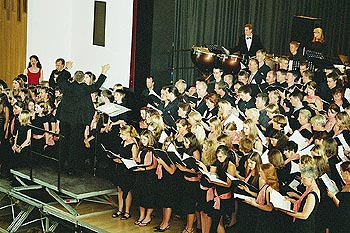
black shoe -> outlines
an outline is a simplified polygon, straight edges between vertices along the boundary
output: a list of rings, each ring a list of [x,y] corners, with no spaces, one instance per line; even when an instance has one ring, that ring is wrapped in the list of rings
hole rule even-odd
[[[169,225],[163,229],[159,228],[156,230],[153,231],[157,232],[163,232],[167,231],[170,227],[170,225]]]
[[[131,217],[130,213],[125,212],[124,215],[119,219],[124,220],[126,220],[130,218]]]
[[[112,218],[116,218],[122,216],[124,213],[121,211],[119,210],[115,212],[112,216]]]

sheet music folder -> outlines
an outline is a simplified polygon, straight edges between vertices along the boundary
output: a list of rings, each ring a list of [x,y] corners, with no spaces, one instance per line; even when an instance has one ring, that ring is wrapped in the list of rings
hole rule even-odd
[[[114,117],[122,114],[126,112],[131,111],[131,109],[125,107],[117,104],[112,103],[109,103],[102,105],[96,108],[96,110],[106,114],[111,117]]]

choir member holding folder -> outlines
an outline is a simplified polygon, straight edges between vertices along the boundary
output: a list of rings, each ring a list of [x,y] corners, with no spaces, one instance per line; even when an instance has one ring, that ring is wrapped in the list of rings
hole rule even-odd
[[[130,213],[130,209],[132,201],[132,197],[131,190],[133,188],[135,181],[135,175],[133,171],[128,169],[119,157],[112,160],[117,163],[116,170],[116,178],[118,189],[118,210],[111,216],[114,218],[121,217],[122,220],[126,220],[131,217]],[[138,144],[136,138],[139,135],[133,126],[126,125],[120,129],[120,136],[123,140],[120,149],[120,156],[124,159],[132,159],[136,160],[139,151]]]
[[[315,218],[317,210],[319,205],[320,199],[320,191],[316,182],[317,172],[315,166],[309,165],[301,168],[301,180],[303,184],[306,188],[306,190],[297,200],[289,198],[289,200],[293,202],[294,206],[293,208],[293,212],[282,210],[281,211],[290,216],[293,217],[293,232],[298,233],[302,232],[305,233],[315,233],[316,226],[315,225]]]
[[[260,168],[262,163],[260,154],[256,152],[252,152],[248,157],[245,166],[246,171],[245,172],[245,176],[244,181],[248,184],[238,184],[238,188],[234,191],[237,192],[246,196],[257,197],[258,188],[259,174]],[[238,224],[237,228],[237,232],[243,233],[247,232],[248,233],[254,232],[256,227],[257,221],[256,216],[257,212],[255,208],[243,202],[238,202],[237,219]],[[251,189],[255,186],[255,190]]]
[[[141,226],[146,226],[150,224],[152,219],[151,216],[156,205],[156,176],[157,160],[155,156],[153,147],[156,143],[154,136],[151,131],[146,130],[141,133],[140,138],[140,150],[136,159],[135,160],[137,164],[141,164],[144,165],[133,170],[136,172],[135,193],[137,194],[139,202],[139,208],[140,214],[139,219],[134,222],[135,225]]]
[[[202,230],[202,232],[225,232],[223,221],[223,215],[231,215],[234,208],[234,204],[230,187],[231,187],[231,181],[227,174],[227,173],[231,176],[235,176],[236,169],[234,163],[230,159],[230,149],[224,145],[220,145],[216,151],[216,155],[217,159],[210,167],[210,173],[202,171],[204,177],[208,182],[208,183],[214,185],[208,189],[206,197],[210,207],[206,210],[210,213],[206,213],[212,218],[211,226],[206,226],[206,229]]]
[[[172,212],[172,208],[174,207],[177,196],[175,196],[177,183],[174,175],[176,168],[175,164],[171,160],[166,152],[170,143],[171,137],[167,137],[163,143],[162,150],[156,149],[155,148],[154,153],[157,159],[158,164],[156,170],[157,179],[156,192],[156,196],[158,207],[162,208],[162,221],[159,225],[155,227],[155,232],[163,232],[170,228],[169,222],[171,217]]]
[[[332,200],[336,206],[337,208],[335,216],[335,222],[333,231],[339,233],[345,233],[349,232],[350,226],[350,162],[346,161],[341,164],[340,167],[341,176],[345,182],[345,185],[340,192],[336,193],[331,191],[331,189],[328,189],[328,195]]]
[[[279,184],[277,175],[275,167],[271,163],[267,163],[262,165],[261,166],[259,182],[259,191],[256,199],[250,199],[243,201],[259,209],[257,216],[259,220],[257,223],[255,231],[257,233],[274,233],[283,232],[279,223],[278,220],[281,219],[277,212],[273,211],[273,206],[270,200],[270,193],[274,190],[279,191]]]
[[[195,232],[194,225],[196,206],[198,200],[199,188],[198,165],[196,164],[196,160],[200,160],[201,154],[201,148],[197,139],[194,134],[189,132],[183,136],[183,142],[185,149],[185,153],[193,159],[188,159],[184,165],[180,163],[176,164],[177,168],[181,171],[183,175],[182,186],[183,189],[181,205],[183,214],[187,214],[187,220],[185,230],[184,228],[183,233],[190,233]]]

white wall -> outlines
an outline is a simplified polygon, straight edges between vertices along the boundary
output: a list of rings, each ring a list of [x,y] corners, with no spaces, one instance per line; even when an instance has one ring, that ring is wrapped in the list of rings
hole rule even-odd
[[[101,72],[101,65],[108,63],[112,65],[104,86],[111,87],[116,83],[120,83],[124,86],[128,86],[130,73],[130,65],[132,34],[132,14],[133,0],[105,0],[106,4],[106,20],[105,47],[92,45],[93,35],[94,0],[36,0],[34,1],[28,1],[28,31],[27,58],[32,54],[37,54],[43,66],[45,79],[48,80],[51,70],[54,69],[54,62],[56,58],[61,57],[75,62],[71,71],[72,75],[76,70],[91,71],[97,75]]]

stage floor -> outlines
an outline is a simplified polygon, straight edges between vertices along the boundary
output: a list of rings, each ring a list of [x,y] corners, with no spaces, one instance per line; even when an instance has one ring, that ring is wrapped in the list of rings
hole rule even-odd
[[[61,175],[61,179],[60,190],[58,190],[57,173],[54,169],[47,167],[35,167],[32,171],[33,182],[66,195],[72,198],[78,199],[82,199],[102,195],[114,193],[117,191],[115,185],[109,181],[98,177],[95,177],[89,174],[85,173],[79,175],[73,176],[69,176],[63,173]],[[30,180],[30,168],[19,168],[11,171],[11,173],[23,179]]]

